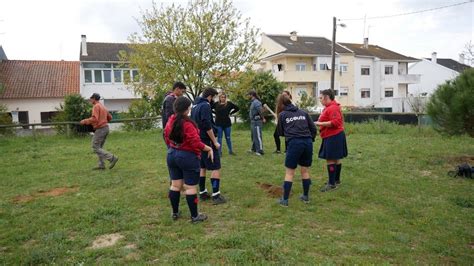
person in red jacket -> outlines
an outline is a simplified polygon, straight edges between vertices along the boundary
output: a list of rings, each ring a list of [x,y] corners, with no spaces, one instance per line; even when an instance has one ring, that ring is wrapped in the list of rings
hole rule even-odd
[[[173,105],[175,114],[170,117],[165,127],[164,134],[166,144],[169,148],[167,154],[167,164],[171,180],[171,184],[169,192],[169,197],[172,208],[172,219],[177,220],[180,216],[179,208],[180,194],[184,182],[187,203],[191,214],[191,222],[196,223],[201,222],[207,219],[206,215],[202,213],[198,213],[198,201],[196,185],[199,183],[200,163],[201,150],[206,152],[211,161],[214,159],[213,149],[202,142],[200,138],[199,130],[195,122],[190,119],[189,115],[191,108],[191,102],[188,98],[181,96],[176,99]]]
[[[318,121],[314,123],[320,127],[320,134],[322,141],[319,152],[319,158],[326,159],[329,178],[328,182],[320,189],[321,193],[335,189],[341,183],[340,176],[342,168],[341,159],[347,156],[348,152],[344,128],[343,116],[341,111],[340,104],[336,102],[333,90],[328,89],[320,92],[319,98],[321,103],[325,108],[319,117]]]

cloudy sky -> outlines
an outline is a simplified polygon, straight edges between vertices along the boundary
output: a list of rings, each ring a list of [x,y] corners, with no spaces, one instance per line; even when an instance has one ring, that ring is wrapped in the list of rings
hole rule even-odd
[[[364,20],[346,20],[347,27],[338,29],[336,41],[347,42],[362,42],[364,32],[369,35],[369,42],[409,56],[418,57],[429,57],[433,51],[437,52],[439,58],[452,58],[457,60],[466,43],[474,39],[473,26],[474,3],[470,0],[364,0],[336,0],[328,1],[304,0],[234,0],[235,5],[261,32],[275,34],[287,34],[295,29],[299,35],[332,37],[332,16],[343,19],[368,17],[364,31]],[[86,34],[89,42],[126,42],[129,35],[139,30],[137,20],[143,10],[149,9],[152,5],[152,0],[25,0],[2,0],[0,6],[0,41],[9,59],[34,60],[78,60],[79,54],[80,34]],[[384,19],[370,19],[371,17],[411,12],[439,7],[468,1],[470,3],[433,11]],[[157,4],[168,4],[172,1],[156,1]],[[187,1],[173,1],[185,5]]]

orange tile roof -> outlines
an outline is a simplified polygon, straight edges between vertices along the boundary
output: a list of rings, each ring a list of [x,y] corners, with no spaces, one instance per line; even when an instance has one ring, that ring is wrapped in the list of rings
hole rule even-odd
[[[41,61],[19,60],[5,60],[0,63],[0,99],[35,98],[61,98],[67,95],[80,92],[80,66],[78,61]]]

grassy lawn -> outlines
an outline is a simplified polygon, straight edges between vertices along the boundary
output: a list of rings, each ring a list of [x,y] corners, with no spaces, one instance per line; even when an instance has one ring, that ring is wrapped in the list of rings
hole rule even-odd
[[[250,146],[249,131],[237,130],[233,132],[236,157],[223,155],[221,192],[230,200],[226,205],[214,206],[207,202],[200,204],[200,210],[210,216],[208,222],[191,225],[186,218],[172,223],[167,195],[168,183],[164,146],[160,132],[114,132],[109,137],[105,147],[121,157],[115,169],[102,172],[91,171],[97,160],[90,147],[90,138],[41,137],[35,141],[31,138],[0,138],[0,264],[87,263],[225,264],[249,264],[376,263],[471,264],[474,260],[474,180],[454,179],[445,174],[464,157],[474,162],[474,140],[467,137],[443,137],[427,129],[419,133],[415,128],[382,124],[348,125],[349,157],[343,161],[342,186],[335,191],[322,194],[318,190],[327,175],[322,161],[315,157],[312,169],[313,185],[310,192],[311,204],[305,205],[297,199],[302,190],[299,175],[295,180],[289,208],[281,208],[273,197],[259,187],[256,182],[282,185],[284,155],[271,154],[274,148],[271,128],[264,131],[265,157],[245,154]],[[123,236],[114,246],[97,249],[90,248],[97,237],[113,233]],[[181,209],[187,218],[189,212],[182,197]],[[320,142],[318,138],[314,145],[317,152]]]

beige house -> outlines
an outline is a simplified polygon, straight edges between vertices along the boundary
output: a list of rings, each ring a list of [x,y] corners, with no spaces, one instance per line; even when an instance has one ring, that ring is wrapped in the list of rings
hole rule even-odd
[[[270,35],[262,34],[262,38],[261,47],[265,50],[260,62],[258,68],[265,71],[271,71],[278,80],[287,84],[287,88],[292,94],[297,103],[305,92],[310,97],[317,97],[319,91],[330,88],[331,66],[331,41],[322,37],[318,37],[298,36],[295,31],[288,35]],[[354,76],[350,70],[354,68],[354,57],[351,51],[337,44],[336,49],[336,63],[335,88],[337,96],[337,100],[344,106],[350,106],[354,105]]]
[[[337,43],[336,47],[335,70],[335,81],[334,88],[336,92],[336,100],[343,106],[374,108],[395,112],[407,112],[406,101],[408,84],[415,84],[420,82],[420,75],[408,74],[408,64],[419,61],[418,59],[406,56],[376,45],[369,45],[367,38],[363,44],[349,43]],[[287,35],[270,35],[262,34],[261,48],[265,51],[257,68],[266,71],[271,71],[278,80],[287,84],[287,88],[298,103],[303,93],[316,98],[320,91],[330,88],[331,66],[331,40],[321,37],[298,36],[295,31]]]

